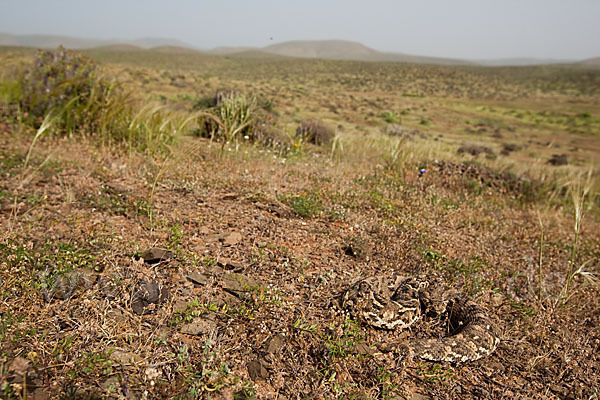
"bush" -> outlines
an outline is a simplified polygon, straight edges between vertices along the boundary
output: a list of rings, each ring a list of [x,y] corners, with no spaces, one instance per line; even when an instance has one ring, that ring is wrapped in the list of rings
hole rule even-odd
[[[296,131],[296,136],[300,138],[306,142],[313,143],[319,145],[327,144],[333,139],[335,135],[333,129],[329,127],[324,124],[319,120],[315,119],[310,119],[308,120],[303,120],[299,126]]]
[[[200,135],[226,143],[231,141],[238,142],[240,137],[248,136],[257,118],[257,106],[255,97],[248,97],[243,94],[232,94],[221,99],[221,104],[211,109],[209,113],[203,113],[201,118],[204,120],[204,130]]]
[[[490,147],[472,144],[463,144],[457,151],[458,154],[462,154],[466,153],[476,157],[483,153],[485,154],[487,159],[495,159],[496,155]]]
[[[22,76],[20,84],[21,90],[20,106],[26,114],[26,120],[36,127],[40,125],[45,116],[51,112],[56,114],[55,126],[67,132],[71,132],[84,127],[92,130],[103,124],[101,120],[102,113],[106,113],[110,95],[116,88],[101,78],[93,61],[79,53],[59,47],[57,51],[41,51],[36,55],[33,67]]]
[[[265,147],[271,148],[283,154],[288,153],[294,144],[292,138],[282,130],[270,125],[263,123],[258,123],[253,128],[249,139],[253,142]]]

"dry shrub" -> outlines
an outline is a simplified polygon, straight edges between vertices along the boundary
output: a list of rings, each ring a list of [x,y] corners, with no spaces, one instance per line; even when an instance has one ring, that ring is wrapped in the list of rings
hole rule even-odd
[[[568,165],[568,163],[567,154],[553,154],[551,158],[549,159],[547,163],[551,165],[556,166]]]
[[[291,137],[284,131],[274,126],[261,123],[254,127],[250,136],[250,140],[265,147],[272,148],[280,152],[285,153],[291,149],[294,143]]]
[[[471,144],[463,144],[457,151],[458,154],[462,154],[466,153],[476,157],[483,153],[485,154],[487,159],[492,159],[496,158],[496,155],[492,149],[486,146]]]
[[[321,121],[317,119],[310,119],[306,120],[303,120],[299,126],[296,131],[296,136],[309,143],[313,143],[317,145],[322,145],[327,144],[333,139],[335,135],[334,130],[326,125]]]

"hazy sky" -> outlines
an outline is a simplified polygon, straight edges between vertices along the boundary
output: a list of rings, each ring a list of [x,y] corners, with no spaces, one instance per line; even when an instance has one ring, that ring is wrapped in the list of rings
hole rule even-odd
[[[204,49],[220,46],[261,46],[289,40],[342,39],[357,41],[379,50],[431,56],[463,58],[490,58],[523,57],[580,59],[600,56],[600,0],[318,0],[94,0],[0,0],[0,32],[19,34],[42,33],[104,39],[132,39],[148,37],[175,38]]]

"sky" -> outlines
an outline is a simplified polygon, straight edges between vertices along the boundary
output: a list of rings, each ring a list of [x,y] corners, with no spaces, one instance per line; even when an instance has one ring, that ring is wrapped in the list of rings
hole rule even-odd
[[[299,0],[22,0],[0,0],[0,32],[15,34],[49,34],[100,39],[121,39],[130,40],[148,37],[178,39],[202,49],[211,49],[218,46],[262,46],[292,40],[315,40],[338,39],[357,41],[378,50],[418,55],[470,59],[483,59],[525,57],[552,59],[582,59],[600,56],[600,0]]]

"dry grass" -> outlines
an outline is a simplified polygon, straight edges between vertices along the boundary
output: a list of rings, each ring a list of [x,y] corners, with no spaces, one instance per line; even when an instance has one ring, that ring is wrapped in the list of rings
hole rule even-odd
[[[600,382],[597,375],[600,308],[597,283],[600,252],[597,161],[599,103],[583,84],[596,75],[560,68],[550,71],[551,80],[535,69],[497,70],[347,62],[239,60],[184,57],[178,70],[169,59],[145,52],[136,55],[116,53],[95,55],[121,62],[102,66],[139,100],[150,104],[131,117],[128,132],[142,131],[153,137],[177,132],[161,151],[151,152],[132,145],[100,145],[92,137],[61,138],[22,126],[9,101],[3,102],[0,132],[0,277],[0,384],[4,397],[23,398],[46,393],[52,398],[95,397],[204,398],[410,398],[415,392],[435,398],[595,398]],[[405,335],[370,329],[335,312],[331,300],[358,277],[391,272],[434,273],[487,308],[502,329],[502,343],[490,358],[460,366],[430,363],[390,354],[372,355],[376,343],[405,339]],[[296,140],[284,151],[239,140],[220,143],[186,134],[198,126],[194,106],[223,86],[270,101],[272,125],[290,140],[303,119],[318,118],[336,130],[330,144],[322,147]],[[153,246],[168,248],[174,256],[157,264],[144,263],[139,254]],[[480,143],[500,155],[495,159],[456,152],[463,143]],[[552,153],[567,152],[570,164],[556,168],[546,163]],[[390,135],[385,112],[395,115],[393,131],[412,134]],[[29,55],[11,49],[6,60],[28,59]],[[422,325],[409,334],[420,336],[430,333]],[[515,145],[507,155],[499,153],[506,143]],[[531,94],[531,84],[540,84],[544,91]],[[408,83],[398,80],[399,72],[407,73]]]

